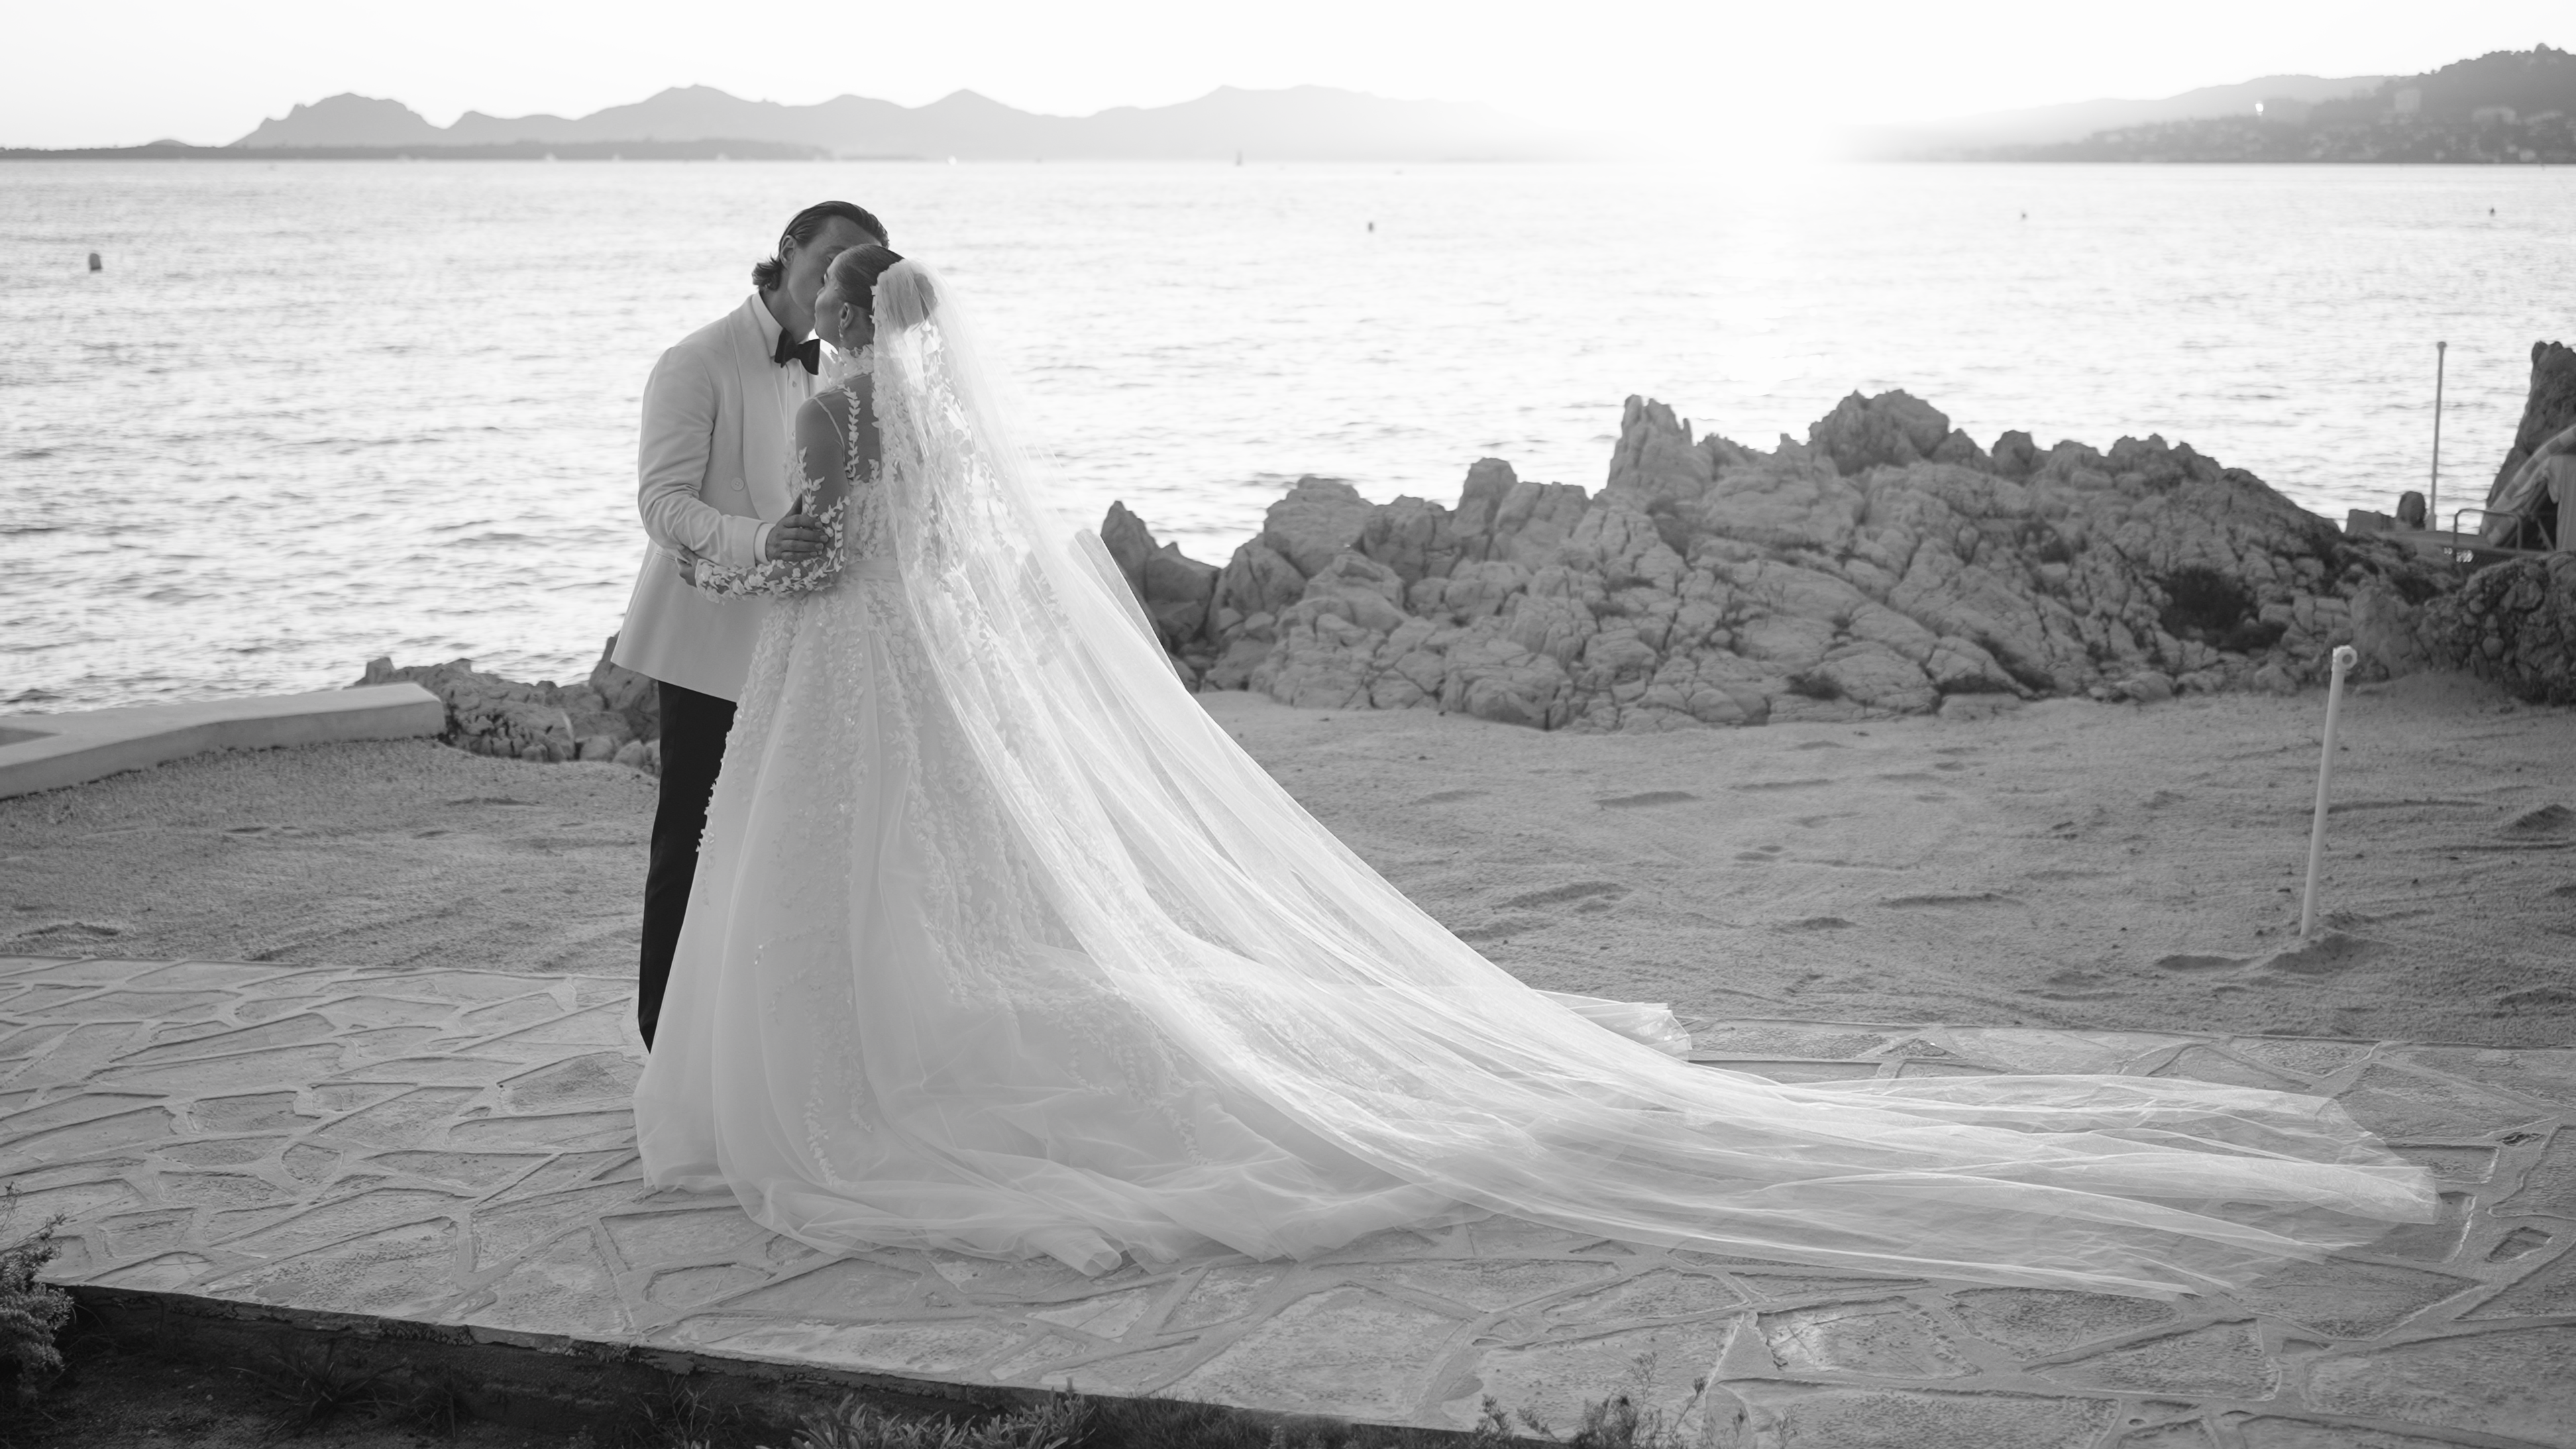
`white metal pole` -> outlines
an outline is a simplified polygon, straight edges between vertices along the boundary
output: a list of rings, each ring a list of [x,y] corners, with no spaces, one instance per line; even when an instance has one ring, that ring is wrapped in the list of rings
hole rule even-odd
[[[2431,474],[2428,489],[2428,528],[2438,531],[2441,527],[2438,499],[2439,457],[2443,387],[2447,346],[2447,341],[2437,341],[2437,381],[2433,431]]]
[[[2313,933],[2316,918],[2317,894],[2328,813],[2330,781],[2334,760],[2339,706],[2346,674],[2358,657],[2351,646],[2338,646],[2333,653],[2331,678],[2323,736],[2323,749],[2315,801],[2300,932],[2303,941]]]

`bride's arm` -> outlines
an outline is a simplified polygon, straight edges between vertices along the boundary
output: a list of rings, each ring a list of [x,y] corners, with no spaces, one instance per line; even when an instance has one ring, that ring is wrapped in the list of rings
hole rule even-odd
[[[749,569],[727,568],[699,558],[685,575],[698,590],[722,598],[815,591],[830,585],[841,569],[847,509],[844,431],[832,401],[847,407],[847,399],[828,393],[804,402],[795,418],[791,489],[798,501],[791,512],[811,518],[825,534],[821,554],[810,558],[774,560]]]

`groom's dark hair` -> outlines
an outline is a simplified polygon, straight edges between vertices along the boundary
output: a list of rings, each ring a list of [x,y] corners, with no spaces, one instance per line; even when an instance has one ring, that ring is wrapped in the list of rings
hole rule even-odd
[[[780,239],[782,252],[786,242],[792,241],[800,247],[812,241],[830,219],[839,218],[853,222],[882,245],[889,242],[888,233],[882,223],[866,209],[844,201],[826,201],[808,207],[796,214],[782,231]],[[768,259],[755,264],[752,276],[755,287],[764,291],[778,284],[784,275],[781,256],[774,254]]]

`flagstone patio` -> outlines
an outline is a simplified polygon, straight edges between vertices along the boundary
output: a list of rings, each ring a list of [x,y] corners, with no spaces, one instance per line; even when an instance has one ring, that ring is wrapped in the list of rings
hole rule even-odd
[[[54,1282],[460,1327],[491,1343],[653,1347],[708,1365],[815,1366],[926,1386],[1067,1386],[1432,1426],[1468,1426],[1487,1397],[1571,1429],[1583,1403],[1626,1392],[1711,1445],[1997,1449],[2315,1449],[2576,1444],[2576,1050],[2510,1051],[2347,1041],[1781,1021],[1730,1023],[1698,1037],[1702,1060],[1783,1080],[2001,1072],[2127,1071],[2326,1092],[2441,1176],[2444,1217],[2328,1263],[2287,1268],[2240,1294],[2171,1304],[2062,1291],[1992,1288],[1622,1246],[1502,1218],[1430,1233],[1388,1232],[1302,1265],[1224,1258],[1086,1280],[1062,1268],[905,1251],[830,1257],[756,1228],[727,1198],[648,1190],[640,1181],[627,1098],[641,1062],[622,979],[232,963],[0,958],[0,1174],[18,1193],[9,1236],[65,1214]]]

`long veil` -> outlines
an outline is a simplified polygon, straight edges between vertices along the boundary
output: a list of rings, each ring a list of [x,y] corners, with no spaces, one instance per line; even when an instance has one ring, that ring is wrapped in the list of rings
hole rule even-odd
[[[2133,1293],[2168,1293],[2246,1278],[2270,1263],[2368,1241],[2393,1221],[2430,1221],[2435,1205],[2425,1172],[2384,1149],[2328,1100],[2189,1081],[2117,1077],[2008,1077],[1785,1085],[1678,1060],[1668,1017],[1533,991],[1447,932],[1315,821],[1199,707],[1174,673],[1098,536],[1055,520],[1007,390],[955,290],[910,259],[886,273],[876,289],[876,399],[896,560],[935,675],[1061,918],[1109,982],[1206,1070],[1382,1172],[1469,1205],[1609,1238],[1757,1257]]]

